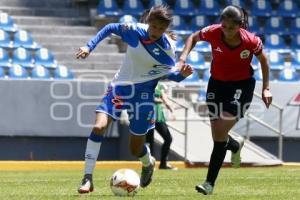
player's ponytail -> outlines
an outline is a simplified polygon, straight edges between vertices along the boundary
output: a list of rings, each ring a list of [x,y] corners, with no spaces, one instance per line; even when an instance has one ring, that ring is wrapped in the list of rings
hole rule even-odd
[[[247,29],[248,27],[248,14],[246,10],[245,9],[238,6],[234,6],[230,5],[230,6],[225,7],[221,14],[221,20],[226,19],[230,19],[234,21],[235,23],[239,24],[242,28]]]

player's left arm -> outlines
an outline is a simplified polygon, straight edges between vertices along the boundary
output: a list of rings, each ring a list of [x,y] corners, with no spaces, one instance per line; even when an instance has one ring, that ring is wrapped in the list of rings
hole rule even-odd
[[[272,102],[272,95],[270,91],[269,82],[269,66],[267,58],[264,52],[262,50],[261,53],[255,56],[258,58],[258,59],[260,63],[262,72],[263,79],[262,94],[262,99],[264,102],[267,108],[269,107]]]

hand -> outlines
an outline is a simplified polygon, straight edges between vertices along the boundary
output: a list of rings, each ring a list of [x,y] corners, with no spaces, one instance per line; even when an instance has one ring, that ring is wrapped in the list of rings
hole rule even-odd
[[[187,64],[183,64],[181,67],[180,72],[182,76],[187,77],[193,73],[193,67],[192,69],[191,65]]]
[[[77,59],[81,58],[84,59],[88,57],[90,52],[88,47],[84,46],[82,48],[81,46],[78,50],[75,55]]]
[[[270,89],[263,89],[262,94],[262,99],[268,109],[269,107],[272,102],[272,95],[270,91],[268,90]]]

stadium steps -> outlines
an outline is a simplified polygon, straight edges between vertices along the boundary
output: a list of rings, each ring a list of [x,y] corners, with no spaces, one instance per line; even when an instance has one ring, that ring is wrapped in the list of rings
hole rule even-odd
[[[210,126],[208,121],[200,121],[201,118],[194,112],[191,106],[188,112],[189,112],[188,128],[187,155],[187,160],[191,163],[200,163],[205,164],[209,163],[209,161],[213,145]],[[269,153],[265,150],[250,141],[245,141],[244,147],[241,152],[242,161],[242,165],[253,166],[276,165],[281,165],[283,162],[273,155]],[[184,136],[170,128],[171,133],[173,136],[173,142],[171,146],[171,150],[177,154],[184,158]],[[179,130],[184,131],[184,109],[179,109],[175,111],[175,116],[181,121],[168,121],[168,124],[174,127]],[[230,163],[231,153],[227,152],[224,163]],[[155,134],[155,138],[159,143],[163,142],[162,138],[157,134]],[[232,135],[238,135],[234,132],[231,132]],[[180,102],[180,100],[177,101]]]
[[[111,43],[110,38],[107,38],[102,41],[93,52],[89,58],[85,60],[77,60],[74,55],[80,46],[84,46],[98,31],[95,27],[90,26],[90,14],[88,4],[82,3],[78,4],[71,0],[0,0],[0,10],[6,12],[12,16],[15,23],[22,29],[31,32],[34,40],[36,42],[52,51],[58,64],[63,64],[72,69],[101,70],[102,69],[106,70],[108,67],[116,71],[119,67],[123,59],[124,55],[120,54],[117,45]]]

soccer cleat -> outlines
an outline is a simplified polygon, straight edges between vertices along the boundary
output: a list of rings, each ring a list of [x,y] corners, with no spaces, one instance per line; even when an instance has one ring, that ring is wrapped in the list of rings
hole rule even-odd
[[[155,163],[155,159],[156,158],[152,157],[152,163],[148,166],[144,166],[142,167],[141,178],[140,186],[144,188],[144,187],[148,186],[151,182],[152,180],[152,176],[154,171]]]
[[[94,188],[93,186],[92,175],[88,174],[86,174],[82,180],[82,182],[79,188],[78,189],[78,193],[82,194],[86,193],[93,192]]]
[[[235,153],[232,152],[231,157],[231,163],[232,167],[237,168],[241,167],[240,166],[241,160],[241,155],[240,157],[241,150],[244,144],[244,138],[240,137],[235,137],[233,138],[232,136],[233,139],[239,143],[239,148],[237,152]]]
[[[195,188],[198,192],[203,194],[206,195],[211,195],[213,192],[213,186],[208,182],[204,182],[203,184],[197,185],[196,184]]]

